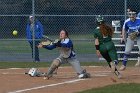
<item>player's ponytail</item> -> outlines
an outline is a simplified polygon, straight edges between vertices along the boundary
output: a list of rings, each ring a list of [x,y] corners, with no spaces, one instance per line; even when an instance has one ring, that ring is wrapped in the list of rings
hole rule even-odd
[[[111,36],[111,38],[114,32],[111,27],[105,24],[100,24],[102,25],[99,25],[101,33],[104,35],[102,36]]]

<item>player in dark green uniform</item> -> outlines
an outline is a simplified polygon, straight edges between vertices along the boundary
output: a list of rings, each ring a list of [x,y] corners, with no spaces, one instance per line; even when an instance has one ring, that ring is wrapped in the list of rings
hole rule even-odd
[[[118,77],[119,79],[121,76],[117,69],[116,65],[118,64],[118,60],[117,53],[114,43],[112,42],[112,38],[113,32],[112,28],[106,25],[102,16],[98,15],[96,19],[97,21],[98,26],[94,31],[95,42],[96,52],[99,57],[102,55],[104,59],[108,62],[109,66],[112,70]]]

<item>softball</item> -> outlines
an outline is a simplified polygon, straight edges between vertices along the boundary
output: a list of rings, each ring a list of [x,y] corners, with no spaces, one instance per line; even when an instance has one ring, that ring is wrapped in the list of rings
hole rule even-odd
[[[12,34],[15,36],[18,34],[18,31],[14,30]]]

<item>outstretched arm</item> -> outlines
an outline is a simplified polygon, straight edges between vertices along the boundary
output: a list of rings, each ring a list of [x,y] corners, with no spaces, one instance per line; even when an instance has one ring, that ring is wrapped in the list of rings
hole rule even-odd
[[[63,42],[62,43],[60,39],[57,43],[54,44],[58,47],[61,47],[69,49],[72,47],[73,47],[72,41],[68,39],[67,39]]]
[[[51,50],[57,47],[53,44],[51,45],[44,45],[40,44],[39,43],[38,48],[45,48],[49,50]]]

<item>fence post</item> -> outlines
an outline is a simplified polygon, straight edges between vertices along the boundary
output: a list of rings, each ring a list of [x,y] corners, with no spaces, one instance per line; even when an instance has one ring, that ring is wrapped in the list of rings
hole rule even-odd
[[[33,36],[32,38],[33,40],[33,60],[35,63],[35,4],[34,6],[35,3],[34,2],[36,1],[32,0],[32,10],[33,22],[33,34],[32,32]]]
[[[125,21],[127,18],[127,0],[124,0],[124,9]]]

